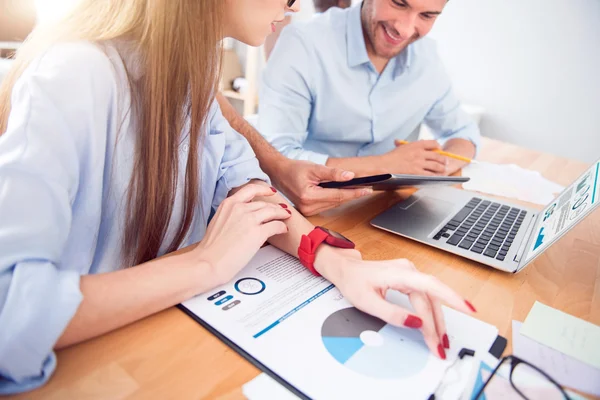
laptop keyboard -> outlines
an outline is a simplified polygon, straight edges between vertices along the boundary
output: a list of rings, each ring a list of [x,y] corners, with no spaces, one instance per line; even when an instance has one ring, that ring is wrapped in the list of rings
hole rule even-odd
[[[434,240],[448,239],[445,243],[455,246],[480,254],[503,261],[512,244],[525,217],[527,212],[516,208],[474,197],[434,236]]]

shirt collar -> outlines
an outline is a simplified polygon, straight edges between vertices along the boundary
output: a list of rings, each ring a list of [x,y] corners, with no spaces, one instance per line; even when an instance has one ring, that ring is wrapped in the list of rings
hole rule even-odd
[[[413,53],[414,51],[412,43],[408,47],[397,56],[395,58],[396,65],[394,71],[394,78],[396,78],[409,69],[411,65],[413,58]]]
[[[370,62],[366,48],[361,19],[361,6],[357,5],[349,10],[347,18],[346,43],[347,41],[347,60],[350,68]]]

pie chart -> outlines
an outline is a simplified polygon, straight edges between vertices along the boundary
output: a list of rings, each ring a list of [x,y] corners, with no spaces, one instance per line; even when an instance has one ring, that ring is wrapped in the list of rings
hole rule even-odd
[[[420,331],[412,329],[394,327],[353,307],[339,310],[327,317],[322,326],[321,335],[325,347],[332,357],[342,365],[362,375],[379,379],[403,379],[418,374],[426,365],[430,355]]]
[[[256,278],[249,277],[240,279],[234,284],[234,288],[239,292],[246,295],[256,295],[261,293],[265,290],[266,286],[264,282]]]

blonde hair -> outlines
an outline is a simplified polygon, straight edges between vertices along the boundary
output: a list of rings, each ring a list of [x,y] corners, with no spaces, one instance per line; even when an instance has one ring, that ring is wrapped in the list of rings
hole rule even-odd
[[[178,175],[178,148],[182,135],[189,134],[190,149],[200,149],[207,117],[217,88],[221,56],[220,43],[223,27],[223,0],[83,0],[70,14],[60,21],[49,25],[37,27],[17,54],[15,64],[0,87],[0,134],[6,130],[11,107],[10,98],[13,86],[31,62],[55,43],[70,41],[88,41],[100,44],[112,40],[124,39],[136,44],[143,73],[139,81],[128,80],[137,127],[134,169],[128,190],[127,217],[123,247],[125,265],[137,265],[156,257],[166,233],[173,209]],[[186,165],[183,210],[174,239],[169,245],[167,252],[177,249],[188,233],[199,198],[199,153],[190,150]],[[190,121],[189,132],[182,132],[188,117]]]

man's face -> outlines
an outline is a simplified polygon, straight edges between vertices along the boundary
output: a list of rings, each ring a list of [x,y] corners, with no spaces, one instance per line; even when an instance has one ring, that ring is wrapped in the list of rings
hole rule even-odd
[[[408,45],[429,33],[437,17],[442,11],[448,0],[364,0],[361,18],[367,41],[367,47],[375,56],[387,59],[393,58],[405,49]]]

